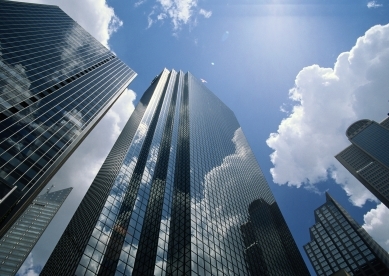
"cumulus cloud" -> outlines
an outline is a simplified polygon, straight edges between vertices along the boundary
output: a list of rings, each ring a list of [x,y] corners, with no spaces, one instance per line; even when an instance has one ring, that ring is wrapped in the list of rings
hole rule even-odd
[[[357,120],[365,118],[380,121],[386,117],[388,94],[387,89],[389,85],[389,25],[377,25],[368,30],[363,37],[358,38],[354,47],[348,52],[340,53],[333,68],[323,68],[318,65],[313,65],[302,69],[296,77],[295,86],[289,92],[289,96],[294,105],[288,117],[282,120],[276,133],[272,133],[267,140],[268,146],[274,150],[270,157],[274,167],[270,170],[275,183],[299,187],[311,187],[320,182],[332,178],[343,187],[355,205],[360,206],[368,199],[375,200],[374,196],[341,165],[333,156],[350,144],[346,137],[345,132],[348,126]]]
[[[389,253],[389,238],[388,234],[389,224],[389,210],[384,204],[380,203],[375,210],[374,208],[364,215],[364,221],[363,228],[372,236],[374,240],[378,243]]]
[[[93,36],[101,43],[108,48],[108,43],[110,36],[120,28],[124,24],[115,14],[114,9],[107,4],[105,0],[53,0],[17,0],[17,1],[56,5],[59,7]]]
[[[217,225],[213,232],[212,236],[218,240],[218,246],[210,246],[210,252],[199,249],[198,254],[205,259],[210,258],[209,256],[214,256],[220,261],[221,256],[225,256],[225,251],[230,245],[227,236],[230,233],[232,226],[238,226],[243,223],[243,219],[239,211],[230,207],[230,205],[221,203],[215,205],[212,199],[217,195],[224,197],[224,193],[228,194],[229,202],[242,201],[242,194],[238,191],[240,187],[236,187],[236,183],[246,184],[247,179],[242,179],[242,173],[231,173],[236,165],[247,162],[248,156],[252,154],[240,127],[235,132],[232,141],[235,146],[235,152],[225,157],[220,165],[213,168],[204,176],[202,198],[197,198],[193,197],[191,201],[191,214],[201,213],[201,216],[194,216],[195,224],[201,226],[196,229],[192,228],[192,235],[191,239],[193,248],[203,248],[203,244],[204,240],[213,240],[208,237],[204,237],[210,234],[201,230],[213,226]],[[223,189],[220,191],[220,180],[217,179],[228,179],[223,182]],[[228,273],[228,267],[222,267],[222,272]],[[225,222],[222,226],[216,221],[221,220]],[[224,178],[227,174],[228,178]]]
[[[152,11],[148,14],[148,28],[150,28],[152,24],[158,21],[165,21],[166,19],[170,20],[173,26],[173,30],[176,31],[180,30],[183,25],[189,24],[196,25],[197,23],[196,15],[201,15],[208,19],[212,15],[212,11],[207,11],[202,8],[198,9],[198,0],[157,0],[157,5],[154,6]]]
[[[375,1],[371,1],[367,3],[367,7],[370,8],[376,8],[384,6],[381,4],[379,4]]]
[[[254,156],[240,127],[235,131],[231,140],[235,147],[235,151],[230,154],[225,156],[220,164],[215,166],[205,174],[200,188],[191,196],[191,214],[201,214],[201,216],[192,216],[195,225],[200,227],[190,229],[192,232],[191,242],[192,249],[205,259],[215,259],[222,262],[221,257],[226,257],[226,253],[230,247],[235,248],[236,252],[244,252],[244,247],[240,244],[233,243],[233,236],[237,235],[240,227],[247,222],[247,217],[242,214],[242,209],[232,208],[234,202],[242,205],[247,204],[245,208],[249,209],[249,204],[258,199],[259,194],[268,200],[272,201],[272,196],[267,184],[264,179],[258,166],[251,166]],[[231,273],[230,263],[221,268],[221,272],[227,274]],[[209,251],[203,249],[207,242],[213,243],[213,239],[218,242],[208,247]],[[250,189],[246,189],[241,187],[252,187],[253,183],[257,183],[255,192]],[[214,201],[216,197],[224,198],[228,198],[228,202],[224,200]],[[245,170],[250,167],[250,174]],[[212,229],[212,231],[205,231],[202,229]],[[198,172],[195,168],[193,174]],[[218,221],[223,221],[222,225]]]

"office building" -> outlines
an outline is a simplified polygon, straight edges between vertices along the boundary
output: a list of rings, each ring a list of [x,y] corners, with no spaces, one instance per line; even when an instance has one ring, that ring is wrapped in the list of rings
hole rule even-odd
[[[247,268],[251,275],[294,275],[292,268],[293,264],[291,262],[300,258],[300,254],[285,222],[278,206],[276,202],[269,203],[262,199],[258,199],[250,203],[248,210],[248,221],[241,226],[242,235],[245,247],[245,256]],[[298,269],[294,270],[304,272],[301,267]],[[274,250],[280,248],[283,250]]]
[[[65,189],[49,193],[49,190],[44,194],[37,196],[26,210],[6,233],[0,241],[0,275],[4,276],[15,275],[18,270],[23,263],[38,240],[69,194],[71,192],[72,188]]]
[[[353,219],[349,215],[346,210],[326,192],[326,203],[314,211],[316,224],[310,228],[311,241],[304,246],[305,251],[309,258],[318,276],[325,275],[332,275],[338,272],[343,269],[351,275],[359,276],[378,275],[389,275],[389,256],[387,252],[373,240],[369,234]]]
[[[134,77],[135,73],[56,6],[24,3],[0,0],[0,180],[0,238],[5,233],[43,188],[54,174],[107,111],[125,89]]]
[[[352,144],[334,157],[350,172],[373,194],[384,204],[389,208],[389,116],[380,123],[366,119],[355,122],[347,129],[346,134],[349,140]]]
[[[165,69],[152,83],[143,96],[104,163],[42,271],[41,275],[56,275],[61,272],[70,275],[251,275],[301,275],[310,275],[264,177],[247,142],[240,126],[231,110],[190,73],[171,71]],[[267,243],[261,244],[264,239]]]

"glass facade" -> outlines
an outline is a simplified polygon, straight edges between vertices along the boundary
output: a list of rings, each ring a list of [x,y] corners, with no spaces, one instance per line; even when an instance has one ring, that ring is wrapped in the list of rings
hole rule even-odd
[[[327,193],[326,196],[327,199],[325,204],[315,210],[315,218],[316,224],[310,228],[311,242],[304,246],[305,251],[309,258],[318,276],[325,275],[332,275],[342,269],[346,271],[351,275],[356,275],[360,276],[365,275],[389,275],[389,254],[375,242],[362,227],[358,225],[342,207]]]
[[[242,131],[232,111],[190,73],[165,70],[152,83],[141,99],[50,257],[40,275],[54,275],[64,271],[71,275],[310,275],[304,262]]]
[[[55,172],[120,95],[136,75],[133,71],[56,6],[32,4],[0,0],[0,180],[0,236],[2,236],[44,186]]]
[[[65,189],[49,193],[49,190],[47,193],[37,196],[26,210],[6,233],[0,241],[0,275],[5,276],[15,275],[18,270],[42,234],[65,200],[73,188]]]
[[[346,134],[352,144],[334,157],[347,169],[383,203],[389,208],[389,136],[389,116],[379,124],[377,122],[368,120],[361,120],[354,123],[347,129]]]

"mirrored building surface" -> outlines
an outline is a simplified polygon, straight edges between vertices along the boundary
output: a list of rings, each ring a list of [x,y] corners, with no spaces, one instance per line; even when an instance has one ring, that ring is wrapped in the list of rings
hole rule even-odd
[[[45,193],[36,197],[30,205],[25,211],[6,233],[0,241],[0,275],[4,276],[15,275],[26,258],[47,227],[50,222],[64,202],[73,188],[67,188],[53,192],[49,192],[49,190]]]
[[[40,275],[55,275],[61,271],[77,275],[309,275],[303,260],[233,112],[198,80],[189,73],[164,70],[152,83],[141,99],[60,240]]]
[[[0,0],[0,180],[0,238],[31,202],[71,153],[101,118],[129,84],[136,74],[122,62],[111,52],[97,41],[61,10],[57,6],[32,4]]]
[[[389,254],[371,238],[371,237],[355,220],[350,217],[346,210],[326,192],[326,203],[315,210],[315,225],[310,228],[311,241],[303,247],[304,248],[318,276],[325,275],[332,275],[343,269],[351,275],[365,276],[372,275],[389,275]]]
[[[346,134],[349,140],[352,144],[334,157],[350,172],[372,193],[384,204],[389,208],[389,116],[380,123],[366,119],[355,122],[347,129]]]
[[[293,275],[292,271],[303,271],[298,262],[292,263],[299,258],[299,253],[285,223],[279,208],[276,202],[270,204],[263,199],[257,199],[250,204],[248,210],[249,216],[248,221],[241,226],[241,230],[245,248],[245,257],[247,268],[251,275]]]

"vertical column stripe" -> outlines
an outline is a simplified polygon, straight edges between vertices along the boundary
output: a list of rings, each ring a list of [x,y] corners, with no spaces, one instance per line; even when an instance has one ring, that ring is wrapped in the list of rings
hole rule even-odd
[[[190,156],[189,123],[189,98],[188,75],[186,73],[184,80],[184,87],[182,97],[182,103],[180,107],[180,111],[179,132],[175,171],[171,224],[169,239],[167,273],[169,275],[191,275],[191,228],[190,205]]]
[[[155,259],[157,254],[160,222],[162,217],[162,212],[166,183],[166,179],[167,175],[173,129],[174,118],[177,96],[179,80],[176,77],[173,93],[168,112],[160,150],[158,156],[149,199],[139,244],[134,266],[133,275],[154,275]]]
[[[166,93],[166,87],[165,87],[158,103],[158,105],[154,114],[144,142],[141,149],[140,154],[129,184],[129,188],[127,191],[120,209],[119,214],[113,229],[98,275],[104,276],[105,275],[112,275],[116,269],[118,262],[122,246],[125,238],[126,230],[128,227],[131,215],[136,199],[137,192],[140,186],[144,169],[146,165],[148,155],[158,121],[159,116]]]

